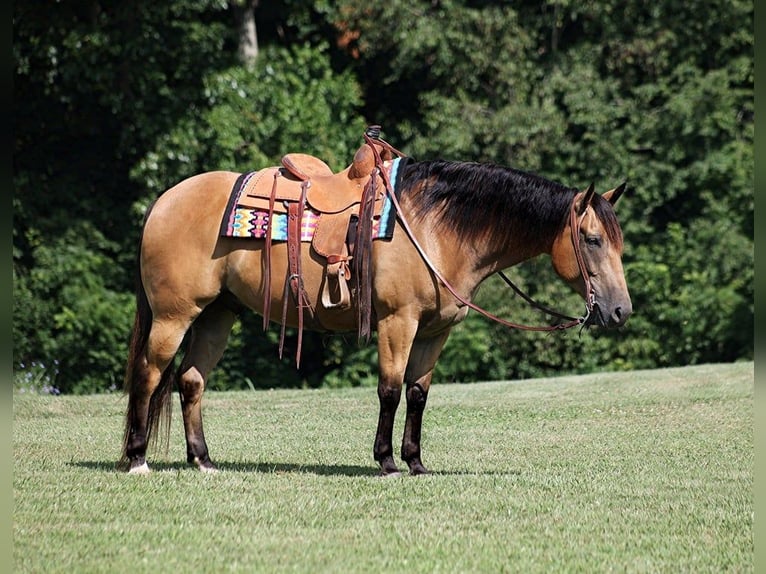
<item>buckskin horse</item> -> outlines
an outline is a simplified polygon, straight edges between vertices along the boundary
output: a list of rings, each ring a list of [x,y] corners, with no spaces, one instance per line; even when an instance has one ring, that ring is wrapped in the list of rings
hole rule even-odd
[[[287,154],[281,166],[247,174],[219,171],[192,176],[160,195],[145,216],[138,257],[137,308],[126,372],[125,389],[128,399],[121,467],[138,474],[148,473],[147,445],[170,410],[169,398],[174,384],[179,390],[189,463],[204,471],[215,471],[203,433],[201,402],[206,379],[223,354],[229,334],[239,312],[248,307],[263,316],[267,328],[272,307],[283,309],[275,323],[330,332],[377,331],[379,419],[372,452],[383,476],[399,474],[392,443],[394,419],[403,391],[406,398],[406,416],[400,455],[414,475],[428,472],[421,459],[421,425],[435,364],[451,330],[472,308],[508,326],[544,330],[593,325],[611,328],[623,325],[633,310],[622,267],[623,236],[612,207],[626,188],[624,184],[599,196],[591,185],[583,192],[517,169],[488,164],[437,160],[417,161],[404,157],[371,130],[348,169],[334,175],[321,160],[302,154]],[[585,299],[585,316],[537,327],[513,324],[486,312],[471,301],[483,279],[540,254],[549,254],[555,272]],[[261,209],[261,239],[224,234],[222,220],[234,221],[235,195],[250,209]],[[319,222],[310,244],[299,236],[309,213]],[[381,240],[371,240],[374,219],[379,227],[387,217],[393,233]],[[277,236],[278,217],[286,221],[287,238]],[[185,353],[177,369],[172,364],[184,340]]]

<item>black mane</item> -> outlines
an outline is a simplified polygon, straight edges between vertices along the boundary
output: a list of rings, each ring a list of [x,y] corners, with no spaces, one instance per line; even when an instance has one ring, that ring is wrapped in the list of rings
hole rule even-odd
[[[572,201],[578,190],[521,170],[491,164],[436,160],[412,163],[407,167],[402,180],[402,193],[407,195],[415,217],[421,218],[429,214],[437,214],[437,226],[452,229],[460,240],[483,239],[508,243],[517,240],[528,242],[538,242],[543,238],[553,238],[565,226]],[[616,219],[607,202],[597,194],[592,203],[597,215],[604,224],[608,235],[621,248],[622,236]]]
[[[541,236],[552,237],[565,225],[569,207],[577,191],[533,174],[497,165],[466,162],[449,162],[437,160],[415,163],[407,171],[403,180],[405,192],[423,180],[418,192],[410,195],[415,216],[419,218],[431,213],[438,213],[438,225],[447,227],[455,232],[462,241],[487,235],[493,240],[511,240],[512,234],[523,239],[532,240]]]

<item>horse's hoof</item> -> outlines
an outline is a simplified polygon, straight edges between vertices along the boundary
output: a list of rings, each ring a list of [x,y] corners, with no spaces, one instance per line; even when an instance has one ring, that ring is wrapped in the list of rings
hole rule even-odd
[[[401,472],[397,470],[395,471],[387,471],[381,470],[380,475],[383,478],[399,477],[401,476]]]
[[[218,472],[218,470],[207,455],[202,458],[188,454],[187,458],[187,462],[191,465],[197,467],[201,472],[206,473],[214,473]]]
[[[145,460],[143,463],[139,464],[131,465],[130,470],[129,468],[128,474],[139,475],[148,475],[150,472],[149,466]]]
[[[419,457],[413,457],[407,461],[410,475],[417,476],[422,475],[430,473],[425,466],[424,466]]]
[[[386,477],[393,476],[400,476],[401,474],[397,466],[392,457],[389,456],[384,458],[379,461],[380,467],[380,476]]]

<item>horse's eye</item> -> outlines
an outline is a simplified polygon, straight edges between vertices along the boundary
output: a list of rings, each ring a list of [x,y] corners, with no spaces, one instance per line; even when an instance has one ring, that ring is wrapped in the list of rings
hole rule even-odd
[[[600,248],[602,245],[602,238],[597,235],[587,235],[585,238],[585,242],[589,247]]]

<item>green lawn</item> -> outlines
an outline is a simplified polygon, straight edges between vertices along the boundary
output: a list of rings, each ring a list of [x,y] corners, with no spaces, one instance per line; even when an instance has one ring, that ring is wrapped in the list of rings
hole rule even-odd
[[[212,393],[205,396],[205,424],[211,455],[222,471],[208,476],[186,465],[180,409],[175,405],[169,451],[150,454],[151,475],[132,476],[113,470],[119,456],[125,399],[121,394],[81,397],[14,394],[14,571],[19,572],[285,572],[753,572],[753,362],[676,369],[433,387],[423,429],[424,463],[434,472],[425,477],[378,478],[371,452],[377,414],[375,389],[272,391]],[[403,421],[402,408],[396,430],[398,444]]]

